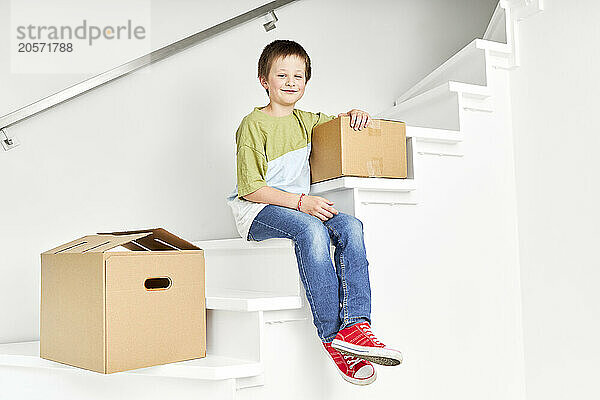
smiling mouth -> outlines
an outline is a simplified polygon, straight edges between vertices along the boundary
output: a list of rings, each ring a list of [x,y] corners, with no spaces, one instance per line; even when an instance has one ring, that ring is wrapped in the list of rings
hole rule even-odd
[[[297,91],[287,90],[283,90],[284,92],[289,93],[297,93]]]

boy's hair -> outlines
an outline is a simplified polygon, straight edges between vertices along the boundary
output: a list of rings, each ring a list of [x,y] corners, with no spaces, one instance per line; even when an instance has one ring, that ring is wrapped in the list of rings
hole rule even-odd
[[[311,76],[311,63],[310,58],[307,53],[301,45],[294,41],[288,40],[275,40],[267,45],[263,50],[258,63],[258,78],[264,77],[267,80],[273,62],[280,57],[284,57],[292,55],[295,55],[304,60],[305,64],[305,78],[307,83]],[[268,89],[266,89],[267,94],[269,94]]]

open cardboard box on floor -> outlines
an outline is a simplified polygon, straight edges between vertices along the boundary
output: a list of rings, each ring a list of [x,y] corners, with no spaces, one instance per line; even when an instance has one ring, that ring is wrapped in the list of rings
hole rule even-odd
[[[342,116],[317,126],[313,129],[310,160],[311,178],[311,184],[343,176],[401,178],[407,178],[406,135],[406,128],[404,122],[379,119],[372,119],[368,127],[358,131],[350,127],[350,116]]]
[[[41,260],[40,357],[46,359],[106,374],[206,356],[205,264],[203,250],[163,229],[106,233],[86,236],[42,253]],[[126,251],[114,251],[121,248]]]

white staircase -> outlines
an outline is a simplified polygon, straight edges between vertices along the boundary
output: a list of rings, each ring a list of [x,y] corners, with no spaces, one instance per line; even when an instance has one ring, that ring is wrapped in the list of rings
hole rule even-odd
[[[194,242],[206,252],[207,357],[108,375],[104,375],[39,358],[39,341],[0,344],[0,398],[13,399],[115,399],[202,398],[217,399],[262,398],[259,391],[268,387],[268,374],[278,377],[284,374],[278,370],[277,358],[265,356],[267,347],[284,341],[284,335],[314,342],[314,348],[302,351],[315,352],[318,344],[304,290],[298,276],[293,243],[287,239],[270,239],[257,244],[238,238]],[[370,204],[418,204],[416,195],[420,184],[420,157],[429,155],[463,157],[468,151],[468,145],[480,129],[495,129],[500,117],[506,119],[506,73],[519,65],[517,29],[519,21],[543,9],[542,0],[500,1],[484,37],[498,41],[476,39],[399,97],[393,106],[373,116],[407,122],[408,179],[404,180],[368,178],[342,178],[313,185],[310,193],[325,196],[335,201],[338,209],[359,216],[368,228],[368,214],[365,208]],[[267,342],[265,337],[268,327],[276,327],[272,339]],[[302,399],[301,386],[289,386]],[[268,354],[279,354],[272,347]],[[288,398],[297,398],[291,392]]]
[[[236,390],[259,385],[264,383],[263,340],[265,326],[269,324],[308,320],[310,313],[306,306],[306,298],[298,275],[292,242],[287,239],[270,239],[261,244],[246,242],[240,238],[234,239],[194,242],[195,245],[205,250],[206,268],[207,345],[207,357],[128,371],[103,376],[98,373],[39,358],[39,341],[2,344],[0,348],[0,382],[4,388],[12,388],[19,394],[22,388],[15,386],[9,376],[16,376],[19,385],[26,381],[34,386],[38,376],[46,374],[59,379],[55,384],[58,388],[45,391],[44,399],[70,398],[77,391],[65,387],[78,387],[82,381],[89,381],[90,389],[94,389],[96,385],[101,385],[98,398],[118,398],[123,389],[123,376],[136,377],[130,381],[130,385],[140,398],[154,398],[143,388],[155,386],[156,378],[169,378],[164,381],[173,385],[171,395],[181,398],[195,398],[203,394],[213,398],[234,399]],[[203,383],[192,397],[188,388],[182,391],[178,386],[182,380]],[[138,398],[132,394],[127,398]]]

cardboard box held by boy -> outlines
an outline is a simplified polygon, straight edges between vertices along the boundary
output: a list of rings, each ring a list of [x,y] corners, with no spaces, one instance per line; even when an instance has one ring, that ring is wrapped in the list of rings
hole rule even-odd
[[[313,129],[310,160],[311,176],[311,183],[315,183],[344,176],[395,178],[407,178],[406,138],[405,122],[376,119],[372,119],[367,128],[355,132],[349,125],[350,116],[342,116],[317,126]]]

